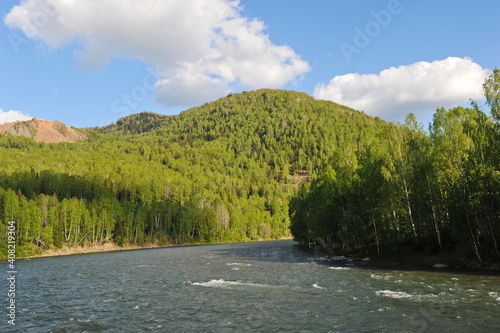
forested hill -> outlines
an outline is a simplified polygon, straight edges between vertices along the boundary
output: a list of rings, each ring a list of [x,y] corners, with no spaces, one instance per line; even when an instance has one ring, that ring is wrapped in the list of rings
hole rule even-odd
[[[396,255],[402,258],[415,253],[426,256],[432,255],[447,256],[446,260],[453,263],[498,264],[500,260],[500,250],[498,242],[500,238],[500,70],[496,69],[486,81],[484,87],[489,112],[483,112],[474,102],[470,108],[457,107],[449,110],[437,109],[427,134],[412,115],[408,116],[404,126],[395,126],[384,132],[380,132],[370,140],[361,140],[357,151],[337,147],[326,166],[312,182],[303,186],[298,195],[291,200],[290,208],[292,232],[296,240],[309,247],[321,247],[335,253],[356,253],[360,255]]]
[[[151,112],[144,112],[132,115],[121,118],[115,123],[102,127],[88,128],[85,130],[98,133],[112,133],[120,131],[130,134],[137,134],[142,133],[149,132],[155,129],[164,125],[169,116],[159,114]]]
[[[107,242],[122,244],[218,242],[289,236],[288,200],[295,194],[299,182],[310,179],[339,150],[352,153],[371,142],[376,135],[396,126],[332,102],[318,101],[303,93],[267,89],[233,95],[186,111],[176,116],[164,116],[151,113],[142,113],[120,119],[117,123],[104,128],[86,129],[89,140],[75,143],[45,144],[9,135],[0,137],[0,220],[5,229],[9,221],[15,221],[18,232],[19,255],[28,254],[54,247],[99,244]],[[5,244],[6,232],[1,232],[1,245]]]

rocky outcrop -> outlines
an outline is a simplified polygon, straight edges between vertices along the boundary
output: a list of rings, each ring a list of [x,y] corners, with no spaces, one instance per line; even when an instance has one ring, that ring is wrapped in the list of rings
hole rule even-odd
[[[0,124],[0,134],[11,134],[15,136],[23,136],[32,138],[37,142],[53,143],[82,141],[87,139],[86,135],[58,121],[47,121],[34,118],[27,121],[18,121],[4,124]]]

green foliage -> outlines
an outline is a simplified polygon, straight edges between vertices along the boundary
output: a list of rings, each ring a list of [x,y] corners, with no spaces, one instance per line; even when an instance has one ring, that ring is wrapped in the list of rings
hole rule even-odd
[[[330,251],[354,252],[359,254],[420,252],[433,254],[442,251],[453,251],[458,257],[466,257],[477,262],[500,260],[500,255],[497,242],[500,236],[500,171],[499,128],[492,119],[478,109],[458,107],[450,110],[438,109],[430,128],[430,135],[426,135],[412,114],[408,117],[405,125],[395,125],[381,130],[372,137],[361,141],[354,153],[347,147],[340,147],[333,153],[327,166],[311,184],[302,188],[290,202],[291,230],[296,240],[307,246],[320,246]]]
[[[150,113],[143,113],[122,118],[109,127],[84,129],[90,140],[73,143],[45,144],[21,137],[0,136],[0,223],[4,226],[10,219],[17,222],[19,247],[34,245],[41,249],[64,246],[91,245],[112,241],[122,245],[155,242],[187,243],[236,241],[289,236],[288,202],[299,184],[314,176],[339,147],[352,146],[351,152],[375,132],[387,126],[385,122],[331,102],[318,101],[302,93],[276,90],[261,90],[238,94],[183,112],[177,116],[166,116]]]
[[[489,77],[485,82],[483,86],[485,94],[486,99],[486,103],[490,106],[491,110],[491,114],[496,121],[500,121],[500,69],[496,68],[492,73],[491,73]]]
[[[64,246],[90,246],[112,241],[120,245],[156,243],[207,243],[283,237],[292,233],[296,240],[308,246],[319,245],[327,250],[363,253],[402,253],[412,251],[431,253],[450,251],[481,261],[499,259],[497,240],[500,236],[500,154],[498,121],[476,108],[438,109],[427,134],[411,114],[404,124],[390,124],[335,103],[316,100],[302,93],[268,89],[232,95],[174,116],[143,113],[119,119],[116,124],[100,128],[87,128],[89,140],[75,143],[44,144],[22,137],[0,136],[0,229],[5,231],[8,221],[16,221],[19,253],[28,255],[50,248]],[[492,87],[488,104],[494,109],[495,95]],[[0,234],[0,244],[5,244],[6,231]],[[494,87],[495,77],[484,86]]]
[[[137,134],[142,133],[149,132],[165,124],[165,120],[169,118],[169,116],[167,116],[151,112],[144,112],[132,115],[118,119],[116,123],[100,128],[87,128],[86,130],[90,132],[103,133],[123,132],[133,134]]]

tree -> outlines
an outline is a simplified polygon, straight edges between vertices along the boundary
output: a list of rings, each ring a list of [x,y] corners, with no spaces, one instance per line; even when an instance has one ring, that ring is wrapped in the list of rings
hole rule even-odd
[[[489,105],[491,109],[490,109],[492,117],[498,122],[500,122],[500,69],[496,68],[490,75],[483,85],[487,105]]]

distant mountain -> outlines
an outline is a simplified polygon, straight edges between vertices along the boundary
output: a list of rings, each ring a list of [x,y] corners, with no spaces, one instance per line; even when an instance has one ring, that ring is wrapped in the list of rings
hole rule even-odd
[[[134,114],[118,119],[115,123],[102,127],[98,127],[88,128],[84,129],[91,132],[102,133],[108,133],[121,132],[129,134],[138,134],[152,131],[157,128],[163,126],[166,122],[171,116],[164,115],[152,112],[145,111],[138,114]]]
[[[11,134],[15,136],[22,136],[32,138],[37,142],[51,143],[70,142],[74,142],[86,140],[87,136],[80,132],[58,121],[47,121],[34,118],[27,121],[19,121],[3,124],[0,125],[0,134]]]

